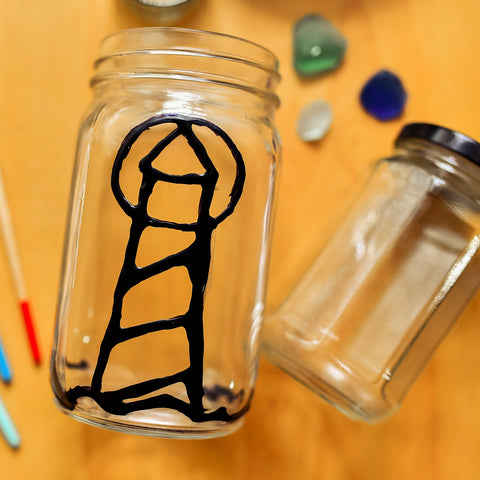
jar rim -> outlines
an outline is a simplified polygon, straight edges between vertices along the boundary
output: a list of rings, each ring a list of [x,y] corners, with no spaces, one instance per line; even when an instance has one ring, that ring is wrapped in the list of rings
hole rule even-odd
[[[257,43],[247,39],[229,34],[204,30],[200,30],[176,27],[141,27],[119,30],[108,35],[101,40],[100,47],[100,53],[97,62],[101,60],[102,58],[124,52],[123,48],[127,40],[133,40],[137,37],[149,37],[145,40],[165,40],[168,36],[173,37],[177,40],[190,41],[203,37],[207,42],[221,41],[224,46],[220,49],[213,49],[209,48],[208,51],[222,55],[228,56],[227,48],[230,46],[238,45],[240,53],[235,55],[229,54],[240,60],[245,60],[278,74],[278,66],[279,62],[277,56],[269,49]],[[184,45],[180,43],[175,45],[175,49],[188,48],[188,44]],[[151,50],[155,50],[158,48],[141,48],[145,51]]]
[[[142,27],[117,31],[107,36],[101,41],[99,55],[95,63],[95,74],[92,80],[92,86],[104,79],[109,78],[112,74],[127,78],[137,77],[162,78],[174,77],[186,80],[211,81],[215,83],[237,87],[254,92],[267,94],[277,106],[279,102],[274,90],[280,79],[278,68],[279,63],[275,54],[268,49],[254,42],[228,34],[174,27]],[[208,76],[208,71],[202,70],[207,63],[213,68],[212,75]]]

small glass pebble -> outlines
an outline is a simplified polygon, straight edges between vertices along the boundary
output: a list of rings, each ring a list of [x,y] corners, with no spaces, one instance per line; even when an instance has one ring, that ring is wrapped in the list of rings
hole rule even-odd
[[[316,141],[324,137],[330,128],[333,120],[333,112],[328,102],[324,100],[317,100],[305,106],[301,111],[297,123],[297,133],[301,139],[307,142]]]
[[[322,73],[337,68],[343,59],[347,46],[347,42],[340,32],[326,19],[317,15],[310,14],[303,17],[296,22],[294,29],[294,66],[298,74],[306,76]]]
[[[407,98],[407,94],[400,78],[393,73],[387,70],[381,70],[370,78],[363,87],[360,94],[360,101],[365,110],[371,115],[379,120],[384,121],[392,120],[401,116],[404,110]]]

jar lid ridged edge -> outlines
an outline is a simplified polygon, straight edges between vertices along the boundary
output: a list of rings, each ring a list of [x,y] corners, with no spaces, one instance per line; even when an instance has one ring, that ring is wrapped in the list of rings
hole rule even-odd
[[[416,138],[425,140],[463,156],[480,167],[480,144],[469,136],[448,128],[433,124],[427,123],[411,123],[404,126],[395,141],[395,145],[399,145],[401,142],[410,138]]]

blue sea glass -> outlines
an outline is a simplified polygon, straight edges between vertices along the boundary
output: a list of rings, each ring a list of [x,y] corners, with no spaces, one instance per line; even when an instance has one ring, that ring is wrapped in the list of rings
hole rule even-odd
[[[407,94],[401,80],[393,73],[387,70],[381,70],[369,79],[361,90],[360,97],[360,101],[365,110],[370,114],[379,120],[386,121],[397,118],[403,113],[407,98]]]

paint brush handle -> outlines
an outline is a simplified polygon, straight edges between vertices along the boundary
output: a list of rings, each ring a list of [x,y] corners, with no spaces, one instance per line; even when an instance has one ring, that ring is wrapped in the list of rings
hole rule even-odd
[[[2,342],[0,337],[0,379],[6,383],[10,383],[12,379],[12,373],[10,365]]]
[[[33,322],[28,300],[20,262],[13,231],[13,228],[2,176],[0,170],[0,228],[14,285],[16,294],[23,317],[30,346],[34,360],[37,364],[40,363],[40,356],[38,344],[33,326]]]
[[[19,434],[4,404],[0,397],[0,431],[9,445],[13,448],[18,448],[21,442]]]

